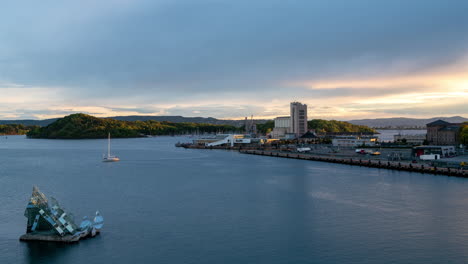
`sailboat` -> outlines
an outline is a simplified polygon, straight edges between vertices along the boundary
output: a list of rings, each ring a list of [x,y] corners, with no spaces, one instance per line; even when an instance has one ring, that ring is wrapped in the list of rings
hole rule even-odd
[[[103,161],[104,162],[115,162],[121,160],[116,156],[111,155],[110,148],[110,132],[108,135],[108,152],[106,157],[104,154]]]

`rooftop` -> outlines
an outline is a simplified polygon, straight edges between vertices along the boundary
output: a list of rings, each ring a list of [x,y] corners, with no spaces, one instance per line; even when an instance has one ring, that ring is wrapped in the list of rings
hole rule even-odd
[[[436,121],[426,124],[426,126],[443,126],[450,125],[451,123],[441,120],[436,120]]]

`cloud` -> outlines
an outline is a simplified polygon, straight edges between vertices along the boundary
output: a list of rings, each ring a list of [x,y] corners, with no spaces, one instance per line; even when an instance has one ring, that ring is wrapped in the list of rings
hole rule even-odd
[[[166,114],[197,115],[233,118],[253,114],[257,116],[271,116],[287,113],[289,100],[301,100],[318,109],[329,106],[336,112],[324,112],[327,116],[347,118],[351,106],[367,99],[404,98],[411,92],[436,94],[447,84],[453,93],[454,85],[442,82],[452,77],[461,86],[468,75],[459,68],[468,53],[468,17],[464,11],[468,9],[468,2],[454,0],[449,2],[420,0],[373,1],[369,0],[349,1],[328,0],[308,1],[270,1],[156,0],[108,0],[96,1],[86,0],[77,2],[42,1],[38,3],[31,2],[26,10],[22,3],[11,1],[3,4],[0,15],[0,82],[9,84],[0,86],[0,102],[8,104],[8,109],[0,109],[0,116],[17,108],[19,117],[22,109],[53,111],[63,109],[81,109],[100,114]],[[20,93],[12,92],[11,88],[30,87]]]

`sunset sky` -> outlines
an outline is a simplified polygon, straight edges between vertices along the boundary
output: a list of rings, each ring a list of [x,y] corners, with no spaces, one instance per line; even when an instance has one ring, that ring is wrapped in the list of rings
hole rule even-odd
[[[243,0],[106,0],[44,1],[3,1],[0,10],[0,119],[43,119],[81,112],[99,116],[132,115],[173,115],[213,117],[230,119],[253,115],[257,118],[268,118],[289,114],[289,101],[300,101],[309,105],[309,117],[342,120],[387,117],[468,116],[468,0],[303,0],[267,0],[263,1]]]

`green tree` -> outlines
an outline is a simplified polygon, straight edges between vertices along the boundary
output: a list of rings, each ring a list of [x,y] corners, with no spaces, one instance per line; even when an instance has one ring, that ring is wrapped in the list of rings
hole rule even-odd
[[[308,121],[308,125],[309,129],[315,129],[319,133],[323,133],[344,132],[368,133],[377,133],[377,131],[369,127],[360,125],[355,125],[348,122],[332,120],[312,119],[314,120]]]
[[[460,139],[462,144],[467,145],[468,145],[468,123],[465,123],[462,127],[460,133]]]
[[[70,139],[93,138],[106,138],[109,132],[114,137],[137,137],[145,135],[173,135],[200,132],[200,133],[233,132],[237,130],[235,126],[206,124],[184,123],[160,122],[152,120],[146,121],[122,121],[105,118],[99,118],[83,114],[73,114],[60,119],[45,127],[41,127],[30,130],[27,135],[32,138],[51,138]]]
[[[269,133],[273,130],[274,126],[274,121],[270,120],[272,121],[268,121],[263,124],[257,124],[257,131],[261,134],[265,134]]]

